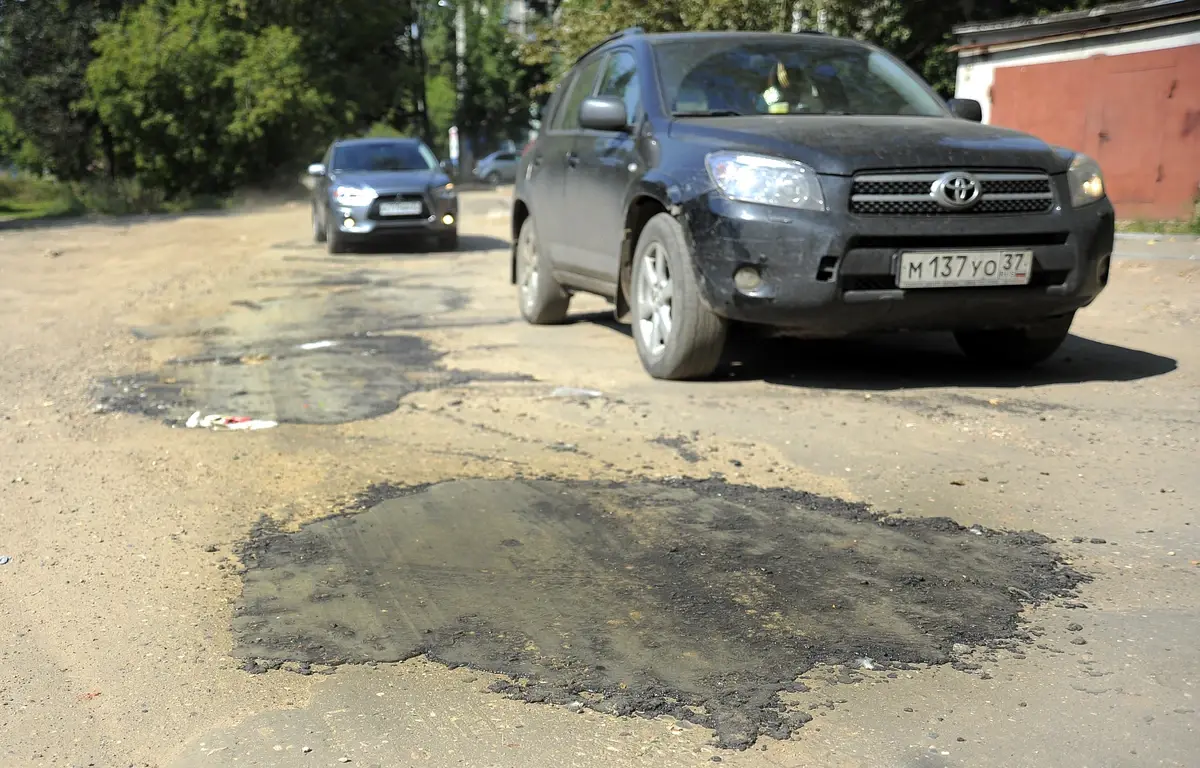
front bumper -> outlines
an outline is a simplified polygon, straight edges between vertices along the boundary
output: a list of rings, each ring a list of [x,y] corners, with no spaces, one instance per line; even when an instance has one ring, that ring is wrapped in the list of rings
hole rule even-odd
[[[686,204],[680,217],[691,246],[702,297],[715,313],[732,320],[789,329],[809,335],[829,337],[897,330],[959,330],[1017,326],[1072,312],[1091,303],[1107,284],[1115,224],[1114,210],[1107,199],[1077,210],[1059,206],[1047,214],[914,216],[865,216],[836,211],[808,212],[730,201],[714,190]],[[991,249],[1018,248],[1033,250],[1035,261],[1029,285],[1016,287],[898,289],[895,277],[900,251]],[[752,292],[739,291],[733,274],[744,265],[758,268],[763,282]],[[822,177],[826,200],[848,200],[850,179]],[[1065,199],[1065,181],[1056,179],[1057,200]]]
[[[338,231],[350,238],[365,238],[373,236],[432,235],[455,230],[458,226],[459,212],[457,195],[446,197],[425,193],[380,195],[368,204],[353,206],[345,205],[330,199],[328,211],[331,220]],[[396,216],[385,216],[380,213],[380,203],[400,199],[423,204],[420,213],[414,215]]]

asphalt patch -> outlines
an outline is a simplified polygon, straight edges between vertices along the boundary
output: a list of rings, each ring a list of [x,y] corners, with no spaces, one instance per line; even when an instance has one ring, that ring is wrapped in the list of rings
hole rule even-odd
[[[361,335],[233,355],[216,355],[173,361],[156,372],[106,378],[98,384],[96,396],[99,411],[117,411],[155,417],[172,427],[183,424],[192,413],[238,415],[295,424],[338,424],[377,417],[395,411],[401,399],[414,392],[462,386],[476,382],[510,382],[531,380],[530,376],[449,369],[439,363],[443,355],[420,337],[409,335]]]
[[[539,480],[460,480],[420,488],[374,487],[353,508],[289,534],[263,526],[241,548],[245,587],[234,616],[235,654],[251,672],[292,663],[331,665],[399,661],[417,656],[506,675],[492,690],[528,701],[583,706],[614,714],[670,715],[714,729],[721,746],[742,749],[764,734],[783,739],[812,716],[789,708],[778,694],[803,688],[796,678],[818,663],[870,664],[880,669],[950,662],[956,644],[974,646],[1024,636],[1019,617],[1024,606],[1071,594],[1087,578],[1063,564],[1044,535],[965,528],[946,518],[900,519],[863,506],[795,491],[732,485],[713,479],[701,481],[592,483]]]

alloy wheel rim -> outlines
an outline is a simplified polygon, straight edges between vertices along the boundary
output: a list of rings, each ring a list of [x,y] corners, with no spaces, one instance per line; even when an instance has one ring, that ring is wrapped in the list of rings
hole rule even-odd
[[[531,227],[526,227],[522,232],[518,249],[518,259],[520,270],[520,289],[522,302],[525,309],[531,312],[536,300],[538,285],[537,245]]]
[[[637,323],[639,336],[645,348],[653,358],[660,356],[665,350],[670,339],[672,329],[673,287],[666,251],[661,244],[653,242],[642,257],[637,282]]]

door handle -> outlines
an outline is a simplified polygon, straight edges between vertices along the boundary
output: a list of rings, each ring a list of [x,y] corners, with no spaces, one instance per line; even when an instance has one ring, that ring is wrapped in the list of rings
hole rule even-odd
[[[579,163],[579,156],[572,151],[566,154],[566,161],[568,166],[572,168],[578,167]]]

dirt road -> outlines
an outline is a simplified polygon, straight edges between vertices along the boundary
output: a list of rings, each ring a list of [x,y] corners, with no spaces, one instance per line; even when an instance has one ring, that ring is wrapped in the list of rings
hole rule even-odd
[[[1200,681],[1200,269],[1189,244],[1122,241],[1109,292],[1077,319],[1074,336],[1052,363],[1033,374],[999,377],[969,370],[945,339],[920,337],[869,342],[759,344],[734,357],[715,382],[656,383],[642,373],[630,338],[597,301],[578,300],[569,325],[537,329],[520,322],[507,274],[505,199],[491,192],[466,197],[459,253],[377,252],[331,257],[307,241],[307,209],[296,204],[244,214],[0,231],[0,763],[6,766],[702,766],[1191,766],[1200,752],[1196,698]],[[258,432],[187,427],[216,414],[279,422]]]

